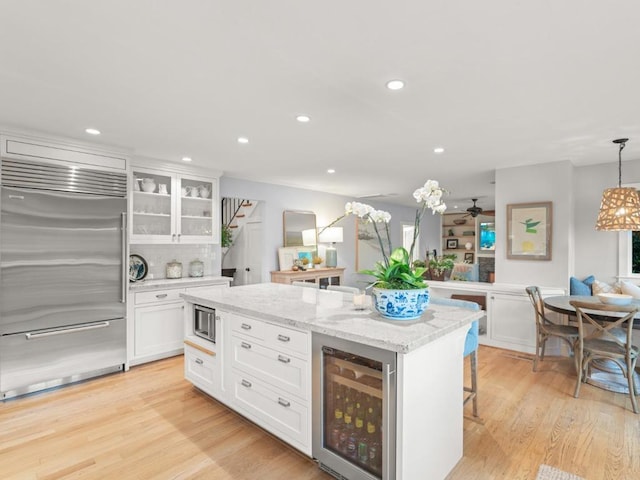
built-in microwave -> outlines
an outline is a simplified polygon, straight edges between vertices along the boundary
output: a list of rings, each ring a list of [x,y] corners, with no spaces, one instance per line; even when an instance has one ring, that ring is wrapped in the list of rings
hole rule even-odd
[[[216,332],[215,323],[216,313],[215,309],[198,305],[194,305],[194,334],[211,342],[216,343]]]

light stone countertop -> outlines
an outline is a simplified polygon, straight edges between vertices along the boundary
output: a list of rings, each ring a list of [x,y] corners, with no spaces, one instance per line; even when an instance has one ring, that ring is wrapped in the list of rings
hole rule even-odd
[[[166,279],[168,278],[144,280],[129,283],[129,289],[132,291],[142,291],[155,290],[165,288],[179,288],[211,285],[228,284],[232,279],[231,277],[215,276],[205,276],[201,277],[185,277],[178,279]]]
[[[271,283],[265,283],[212,290],[205,294],[192,295],[184,293],[180,295],[188,302],[231,312],[314,332],[325,334],[400,353],[408,353],[484,316],[484,312],[449,306],[430,304],[427,310],[420,319],[409,321],[392,321],[386,319],[372,309],[358,311],[354,308],[351,294],[340,292]]]

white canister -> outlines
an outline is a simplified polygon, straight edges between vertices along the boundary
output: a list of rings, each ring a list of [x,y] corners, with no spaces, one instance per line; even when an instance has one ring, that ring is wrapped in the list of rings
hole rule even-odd
[[[176,259],[166,264],[166,278],[171,279],[175,279],[182,278],[182,263],[178,262]]]
[[[189,276],[192,277],[202,277],[204,273],[204,263],[198,259],[191,261],[189,265]]]

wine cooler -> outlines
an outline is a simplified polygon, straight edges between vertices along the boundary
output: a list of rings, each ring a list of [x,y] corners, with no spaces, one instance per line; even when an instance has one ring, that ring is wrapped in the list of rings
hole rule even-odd
[[[313,333],[313,455],[322,469],[339,479],[358,480],[390,480],[395,478],[396,390],[396,353],[324,335]]]

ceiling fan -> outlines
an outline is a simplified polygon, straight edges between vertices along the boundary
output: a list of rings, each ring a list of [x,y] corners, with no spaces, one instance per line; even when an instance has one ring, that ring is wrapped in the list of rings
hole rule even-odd
[[[472,199],[473,205],[473,206],[470,207],[466,209],[466,210],[470,216],[474,218],[476,217],[483,212],[482,208],[476,205],[476,201],[479,199],[476,198]]]

